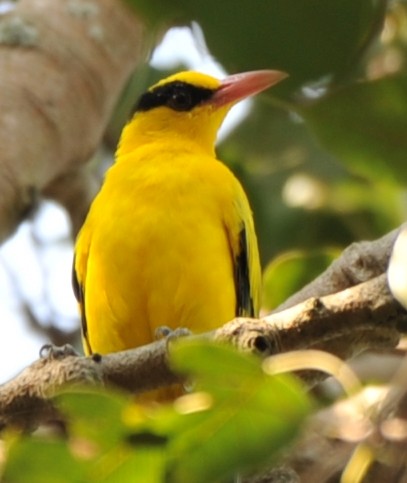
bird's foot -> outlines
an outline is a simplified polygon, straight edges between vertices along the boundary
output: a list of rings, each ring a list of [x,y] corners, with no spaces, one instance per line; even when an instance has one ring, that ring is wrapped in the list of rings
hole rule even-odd
[[[189,329],[181,327],[174,329],[169,328],[171,327],[165,326],[159,326],[155,331],[155,338],[156,340],[160,340],[164,338],[166,339],[168,343],[178,338],[186,336],[191,335],[191,331]]]
[[[40,358],[47,359],[63,359],[69,356],[79,356],[80,354],[76,351],[72,345],[68,344],[61,346],[57,346],[53,344],[46,344],[41,347],[39,354]]]

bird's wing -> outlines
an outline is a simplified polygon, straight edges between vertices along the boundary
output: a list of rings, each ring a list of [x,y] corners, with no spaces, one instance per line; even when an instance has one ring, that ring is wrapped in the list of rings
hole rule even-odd
[[[260,309],[261,273],[257,242],[251,210],[245,194],[239,186],[239,192],[234,205],[234,215],[229,221],[228,231],[233,260],[236,295],[236,316],[257,317]]]
[[[75,252],[73,261],[72,270],[72,281],[73,291],[78,303],[80,310],[81,317],[82,335],[83,343],[85,351],[88,355],[92,353],[90,345],[88,336],[88,332],[85,309],[85,300],[84,285],[78,273],[77,266],[77,257]]]

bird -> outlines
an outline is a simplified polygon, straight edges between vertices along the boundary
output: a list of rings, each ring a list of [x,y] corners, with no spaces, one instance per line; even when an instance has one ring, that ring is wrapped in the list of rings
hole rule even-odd
[[[165,78],[148,89],[138,100],[131,118],[122,131],[113,164],[107,171],[100,190],[91,205],[75,244],[72,280],[74,292],[80,308],[84,354],[105,354],[142,346],[154,341],[160,328],[167,327],[173,330],[183,326],[195,334],[210,331],[239,316],[257,317],[260,305],[261,273],[257,242],[252,213],[247,197],[240,183],[228,167],[216,158],[215,147],[218,130],[231,107],[242,99],[260,92],[284,79],[288,75],[278,70],[259,70],[229,76],[222,80],[196,71],[183,71]]]

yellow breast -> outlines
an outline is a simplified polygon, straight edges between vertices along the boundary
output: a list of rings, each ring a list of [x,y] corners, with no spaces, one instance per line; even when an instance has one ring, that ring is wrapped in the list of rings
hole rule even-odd
[[[136,150],[124,156],[109,170],[103,188],[93,203],[87,222],[78,239],[78,246],[88,246],[83,261],[77,260],[78,271],[84,271],[85,303],[89,342],[92,352],[106,353],[133,347],[152,342],[156,328],[164,325],[171,328],[186,327],[197,333],[218,327],[234,317],[236,304],[231,243],[238,243],[240,224],[236,219],[236,233],[229,233],[226,227],[236,210],[235,201],[241,189],[236,179],[225,166],[210,156],[197,153],[180,146],[165,146],[155,143]]]

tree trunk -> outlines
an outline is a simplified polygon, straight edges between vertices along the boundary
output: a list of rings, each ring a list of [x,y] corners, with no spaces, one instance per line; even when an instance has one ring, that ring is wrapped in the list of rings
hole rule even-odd
[[[6,13],[0,16],[0,241],[4,240],[35,205],[37,197],[45,191],[65,201],[77,228],[86,212],[90,197],[87,177],[83,175],[83,165],[92,155],[99,143],[116,100],[126,81],[142,57],[143,28],[141,22],[125,4],[118,0],[20,0]],[[71,181],[67,191],[66,177]]]

